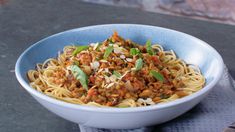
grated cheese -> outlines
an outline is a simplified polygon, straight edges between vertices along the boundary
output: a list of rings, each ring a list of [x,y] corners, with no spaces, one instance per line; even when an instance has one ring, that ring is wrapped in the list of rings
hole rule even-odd
[[[121,60],[122,59],[125,59],[126,58],[125,55],[120,55]]]
[[[96,70],[97,69],[99,68],[100,64],[98,61],[94,61],[94,62],[90,64],[92,69]]]
[[[142,98],[140,98],[136,101],[138,102],[145,105],[154,105],[155,104],[152,100],[151,98],[147,98],[146,100]]]
[[[130,58],[126,58],[126,59],[128,62],[132,62],[134,60]]]

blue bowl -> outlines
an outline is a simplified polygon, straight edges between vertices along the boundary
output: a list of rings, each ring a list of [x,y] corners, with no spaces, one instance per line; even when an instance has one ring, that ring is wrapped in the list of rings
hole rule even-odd
[[[93,127],[118,129],[129,128],[135,128],[157,124],[168,121],[184,113],[200,102],[209,92],[218,81],[220,79],[223,69],[223,60],[216,50],[206,43],[194,37],[181,32],[154,26],[130,24],[110,24],[106,25],[99,25],[80,28],[70,30],[50,36],[34,44],[24,51],[17,60],[15,68],[16,72],[16,76],[21,85],[40,103],[49,110],[58,115],[68,120],[84,125]],[[130,39],[137,43],[143,44],[149,39],[154,43],[158,43],[162,45],[165,50],[174,50],[179,58],[183,59],[187,63],[197,65],[206,79],[206,85],[199,91],[193,94],[171,102],[144,107],[130,108],[97,108],[67,103],[47,96],[37,91],[29,86],[29,82],[26,76],[27,71],[35,68],[36,63],[41,63],[47,59],[47,58],[56,57],[58,51],[62,51],[63,47],[70,44],[74,44],[85,45],[94,42],[100,42],[112,35],[113,31],[117,31],[121,37]]]

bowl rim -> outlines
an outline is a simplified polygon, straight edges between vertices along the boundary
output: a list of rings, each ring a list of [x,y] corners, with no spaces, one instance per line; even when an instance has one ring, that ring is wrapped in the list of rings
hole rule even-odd
[[[15,74],[17,79],[23,88],[30,93],[30,94],[46,101],[53,104],[72,109],[77,109],[87,111],[96,112],[121,113],[138,112],[149,111],[158,109],[158,110],[162,109],[166,109],[172,106],[173,106],[187,102],[203,94],[207,93],[207,91],[211,90],[222,76],[223,68],[223,60],[219,53],[211,46],[205,42],[195,37],[185,33],[171,29],[166,28],[157,26],[150,25],[136,24],[103,24],[101,25],[95,25],[77,28],[68,30],[51,35],[35,43],[26,49],[19,57],[15,65]],[[74,104],[62,101],[48,96],[38,91],[33,88],[25,81],[20,73],[20,68],[21,62],[27,52],[31,50],[32,48],[46,40],[60,35],[66,33],[76,31],[80,31],[94,28],[99,27],[110,27],[115,26],[130,26],[143,27],[156,28],[167,31],[173,32],[195,40],[199,42],[198,44],[199,44],[208,48],[215,53],[215,57],[216,57],[220,65],[217,66],[218,70],[217,75],[210,83],[198,91],[192,94],[182,98],[172,101],[165,103],[148,106],[140,107],[123,108],[109,107],[93,107],[84,105]]]

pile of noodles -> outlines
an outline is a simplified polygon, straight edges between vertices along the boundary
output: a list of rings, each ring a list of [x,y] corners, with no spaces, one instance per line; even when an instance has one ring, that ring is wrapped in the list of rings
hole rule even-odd
[[[76,54],[74,54],[77,46],[73,45],[65,46],[62,52],[59,53],[57,58],[49,58],[41,64],[37,64],[35,70],[29,70],[27,74],[31,87],[49,96],[66,102],[83,105],[89,105],[103,107],[113,106],[114,107],[134,107],[152,105],[159,103],[162,103],[175,100],[182,97],[187,96],[201,89],[205,83],[205,79],[198,68],[195,66],[187,64],[175,55],[174,51],[164,51],[160,44],[151,45],[152,49],[156,54],[150,55],[144,46],[139,45],[129,40],[125,40],[114,33],[114,35],[101,43],[91,43],[87,49],[83,50]],[[88,78],[87,90],[80,82],[82,81],[75,77],[68,67],[72,65],[75,65],[81,68]],[[136,61],[142,57],[143,65],[139,71],[135,70]],[[134,48],[141,52],[141,56],[135,55],[130,55],[130,48]],[[110,45],[114,46],[108,57],[104,59],[105,53]],[[148,72],[154,70],[159,74],[160,78],[155,78]],[[122,76],[116,77],[113,75],[113,71],[117,71]],[[161,76],[165,79],[161,80]]]

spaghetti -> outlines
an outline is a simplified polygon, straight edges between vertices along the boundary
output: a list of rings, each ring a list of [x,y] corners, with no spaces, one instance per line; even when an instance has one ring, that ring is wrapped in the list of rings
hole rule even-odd
[[[177,57],[173,51],[164,51],[162,47],[158,44],[152,45],[150,41],[146,42],[145,46],[139,45],[129,40],[125,40],[118,35],[116,31],[112,36],[101,43],[92,43],[88,46],[74,46],[76,45],[65,46],[62,53],[59,53],[57,58],[49,58],[41,64],[37,64],[35,70],[29,70],[27,73],[30,85],[38,91],[43,93],[51,97],[67,102],[75,104],[96,106],[99,107],[135,107],[152,105],[172,101],[189,95],[201,89],[205,83],[205,79],[198,68],[195,66],[187,64],[182,60]]]

